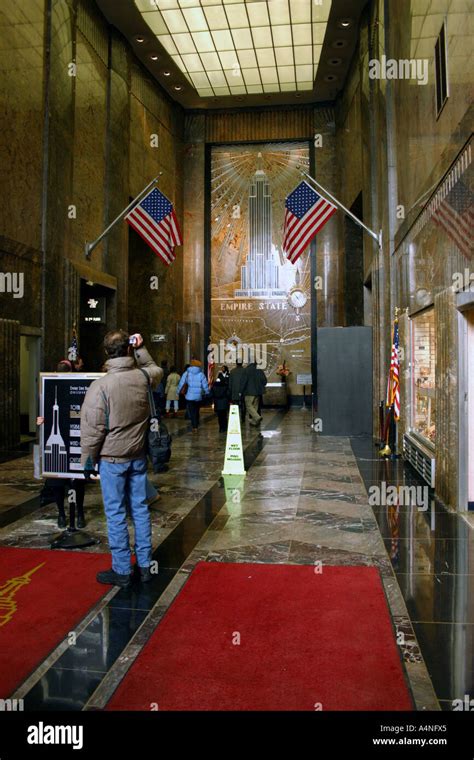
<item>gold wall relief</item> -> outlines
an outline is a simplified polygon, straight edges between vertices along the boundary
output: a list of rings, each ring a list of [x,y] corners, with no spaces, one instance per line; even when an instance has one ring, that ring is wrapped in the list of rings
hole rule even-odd
[[[282,249],[282,238],[286,197],[301,180],[299,167],[309,168],[309,144],[305,142],[271,143],[213,146],[211,156],[211,342],[221,348],[218,362],[233,364],[232,351],[242,349],[245,364],[253,354],[266,373],[269,381],[278,382],[277,368],[285,361],[290,371],[287,381],[290,394],[303,392],[296,384],[297,374],[311,373],[311,266],[309,249],[305,250],[295,266],[287,260]]]

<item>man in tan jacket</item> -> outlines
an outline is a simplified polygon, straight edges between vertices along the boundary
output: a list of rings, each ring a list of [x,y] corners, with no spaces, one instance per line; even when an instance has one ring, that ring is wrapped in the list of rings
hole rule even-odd
[[[105,336],[104,347],[107,358],[105,376],[94,381],[87,391],[81,411],[81,460],[87,480],[99,471],[112,560],[112,570],[97,573],[97,581],[125,587],[131,583],[131,555],[126,514],[126,500],[128,499],[135,532],[135,550],[141,581],[150,581],[151,543],[151,521],[146,499],[147,464],[145,446],[149,422],[148,380],[154,387],[161,379],[164,372],[153,361],[143,344],[143,337],[138,334],[130,336],[122,330],[114,330]]]

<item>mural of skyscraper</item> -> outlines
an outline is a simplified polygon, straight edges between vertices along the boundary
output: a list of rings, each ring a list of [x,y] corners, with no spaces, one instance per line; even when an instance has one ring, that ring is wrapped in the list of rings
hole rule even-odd
[[[241,268],[241,289],[236,290],[234,295],[238,298],[262,298],[285,297],[287,292],[279,288],[279,268],[272,249],[272,202],[269,181],[262,165],[262,155],[259,151],[257,158],[257,168],[249,186],[248,203],[249,237],[249,249],[245,264]]]
[[[309,142],[293,142],[217,145],[212,146],[210,159],[210,216],[211,342],[218,344],[222,340],[229,349],[243,344],[265,346],[267,361],[266,373],[270,383],[282,380],[275,372],[284,360],[291,369],[285,385],[292,395],[302,394],[302,387],[297,382],[298,375],[311,372],[311,259],[309,249],[304,252],[298,264],[298,269],[286,259],[282,249],[285,211],[285,199],[301,180],[301,167],[309,171]],[[295,285],[297,281],[308,297],[304,306],[297,310],[288,299],[288,294]]]
[[[55,402],[53,406],[53,422],[51,432],[44,449],[44,471],[49,472],[59,472],[68,473],[68,456],[66,446],[60,432],[59,423],[59,407],[57,401],[57,385],[55,391]]]

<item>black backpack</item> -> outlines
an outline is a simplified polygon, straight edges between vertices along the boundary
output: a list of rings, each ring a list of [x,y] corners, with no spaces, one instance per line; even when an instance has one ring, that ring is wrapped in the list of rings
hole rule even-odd
[[[150,408],[149,428],[147,433],[146,450],[148,456],[152,464],[154,474],[166,469],[166,464],[169,460],[171,456],[171,446],[172,438],[164,422],[162,422],[159,414],[156,409],[148,373],[142,367],[140,369],[147,379],[149,404]]]

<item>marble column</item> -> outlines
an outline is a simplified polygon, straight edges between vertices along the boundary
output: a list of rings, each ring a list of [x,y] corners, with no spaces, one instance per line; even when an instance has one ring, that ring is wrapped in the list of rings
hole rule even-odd
[[[436,494],[444,503],[453,508],[458,509],[458,471],[459,453],[458,416],[458,345],[457,312],[455,304],[456,294],[449,288],[435,296],[436,381],[435,392],[436,431],[435,446],[436,468]]]
[[[186,181],[184,185],[184,207],[183,286],[183,321],[200,324],[201,343],[204,337],[205,314],[205,255],[205,115],[191,115],[186,116],[185,123],[184,150],[184,164],[186,172]]]
[[[316,274],[322,278],[322,288],[317,291],[317,327],[343,326],[344,322],[343,250],[341,212],[337,212],[322,229],[318,234],[316,240]],[[338,198],[339,195],[339,170],[336,152],[336,136],[335,117],[333,109],[324,108],[314,110],[315,170],[315,177],[319,183]]]
[[[68,215],[68,207],[74,203],[73,192],[73,153],[75,77],[70,75],[70,65],[75,59],[76,12],[74,3],[69,0],[50,0],[51,16],[49,35],[50,53],[48,59],[47,109],[48,113],[46,142],[47,150],[47,172],[45,176],[44,195],[45,210],[43,233],[43,245],[45,252],[44,291],[44,359],[43,366],[45,370],[53,368],[64,352],[65,332],[64,259],[71,252],[73,219]]]

